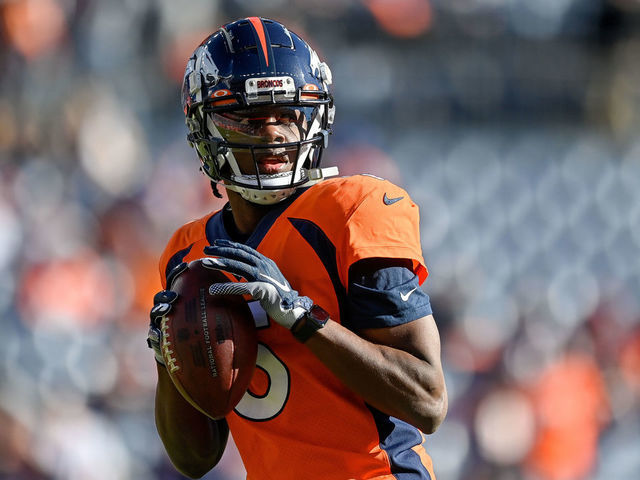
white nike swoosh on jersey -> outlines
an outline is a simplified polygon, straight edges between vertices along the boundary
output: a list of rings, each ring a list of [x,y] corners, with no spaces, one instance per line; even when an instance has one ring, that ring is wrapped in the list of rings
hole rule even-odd
[[[270,281],[280,288],[286,292],[290,292],[291,290],[289,286],[285,284],[283,284],[279,282],[273,278],[262,273],[259,274],[259,275]]]
[[[401,293],[400,294],[402,301],[406,302],[410,296],[417,288],[418,287],[414,287],[414,288],[405,294]]]

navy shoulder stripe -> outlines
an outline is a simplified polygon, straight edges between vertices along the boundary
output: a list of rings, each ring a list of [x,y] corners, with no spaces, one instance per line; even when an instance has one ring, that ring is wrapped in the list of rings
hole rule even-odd
[[[316,224],[310,220],[290,217],[288,219],[291,223],[313,249],[321,261],[331,280],[339,306],[341,322],[345,321],[347,313],[347,297],[346,290],[340,280],[337,262],[337,257],[336,248],[322,229]]]

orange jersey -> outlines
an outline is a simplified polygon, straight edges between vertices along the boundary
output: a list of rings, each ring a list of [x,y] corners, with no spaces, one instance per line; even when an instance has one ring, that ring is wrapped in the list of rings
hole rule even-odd
[[[256,315],[259,346],[257,368],[247,393],[227,420],[246,469],[248,480],[351,479],[434,479],[431,460],[423,446],[425,437],[418,429],[373,408],[339,381],[309,350],[281,326],[260,316]],[[414,272],[422,283],[428,275],[421,252],[418,208],[404,190],[386,181],[369,176],[359,175],[324,181],[298,193],[294,198],[274,207],[263,219],[245,243],[274,260],[293,288],[327,310],[333,320],[347,326],[348,271],[351,265],[360,260],[374,257],[408,259],[412,262]],[[203,248],[217,238],[229,238],[222,220],[222,210],[182,226],[173,236],[161,258],[160,267],[163,285],[172,266],[204,257]],[[403,312],[406,322],[425,316],[424,312]]]

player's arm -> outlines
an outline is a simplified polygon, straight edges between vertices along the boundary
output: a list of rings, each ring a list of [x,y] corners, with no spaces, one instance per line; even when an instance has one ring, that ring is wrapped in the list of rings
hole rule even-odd
[[[379,410],[413,424],[426,433],[435,431],[446,415],[448,405],[446,388],[440,358],[440,337],[431,309],[429,298],[419,287],[418,279],[410,269],[411,263],[400,260],[382,259],[369,259],[358,263],[351,268],[348,301],[348,316],[341,325],[330,320],[305,343],[312,352],[348,386],[368,403]]]
[[[156,427],[168,454],[172,462],[178,471],[191,478],[201,478],[217,464],[222,456],[227,442],[229,430],[225,420],[214,421],[197,410],[186,401],[174,386],[164,365],[158,364],[158,380],[155,401],[155,413]]]
[[[432,314],[399,326],[363,330],[356,334],[330,319],[324,328],[317,331],[306,343],[309,349],[346,385],[372,406],[383,412],[412,424],[428,434],[433,433],[444,419],[448,407],[447,394],[440,359],[440,343],[437,329]]]
[[[248,294],[260,302],[270,318],[291,331],[308,346],[315,355],[341,380],[368,403],[386,413],[408,422],[427,433],[432,433],[442,421],[447,412],[447,396],[440,358],[440,342],[438,332],[430,310],[417,308],[412,312],[405,312],[401,320],[411,319],[390,327],[358,330],[359,334],[329,319],[325,325],[308,338],[300,334],[301,328],[312,308],[313,302],[292,289],[274,262],[248,246],[225,240],[216,240],[212,247],[205,247],[205,253],[218,257],[203,259],[203,266],[224,270],[247,279],[247,283],[231,283],[215,284],[210,287],[211,294]],[[388,304],[389,298],[380,300],[380,305]],[[359,309],[355,307],[353,317],[359,316]],[[417,291],[407,298],[418,298]]]
[[[147,344],[154,351],[157,365],[158,379],[155,400],[155,413],[156,427],[170,459],[178,471],[191,478],[200,478],[213,468],[219,461],[225,449],[229,432],[228,426],[225,420],[214,421],[200,412],[187,402],[175,387],[166,369],[161,350],[162,345],[161,320],[170,312],[172,303],[177,299],[177,293],[171,290],[164,290],[155,294],[153,307],[150,313],[150,326]],[[182,273],[186,267],[184,263],[175,267],[171,272],[167,281],[169,289],[173,279]]]

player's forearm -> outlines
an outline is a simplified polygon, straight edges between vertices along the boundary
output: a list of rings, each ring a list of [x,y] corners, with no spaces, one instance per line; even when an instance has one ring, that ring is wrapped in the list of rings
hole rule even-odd
[[[214,421],[198,411],[189,404],[174,387],[168,374],[163,366],[158,365],[158,381],[155,404],[155,415],[157,429],[169,456],[174,465],[181,473],[192,478],[200,478],[215,466],[220,459],[225,448],[228,436],[228,427],[225,420]]]
[[[441,370],[428,362],[402,350],[369,342],[335,322],[329,321],[326,326],[310,338],[306,344],[319,359],[348,387],[361,396],[367,403],[383,412],[412,424],[428,434],[434,432],[445,417],[448,405],[445,385]]]

